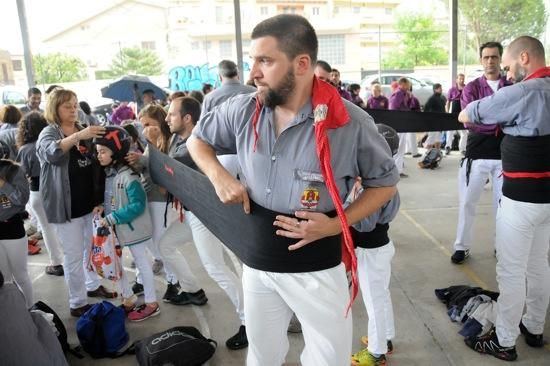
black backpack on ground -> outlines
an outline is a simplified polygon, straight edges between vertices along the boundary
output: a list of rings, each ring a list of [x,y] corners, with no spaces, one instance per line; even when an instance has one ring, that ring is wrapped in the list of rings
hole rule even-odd
[[[53,314],[53,321],[58,333],[57,338],[61,345],[62,349],[65,354],[68,352],[82,360],[83,356],[79,351],[79,347],[71,348],[68,342],[68,337],[66,329],[63,323],[59,317],[56,312],[43,302],[38,300],[29,310],[31,311],[35,310],[39,310],[45,313]]]
[[[171,328],[163,332],[157,333],[134,343],[136,358],[140,366],[160,366],[164,365],[183,366],[198,366],[202,365],[212,357],[216,349],[217,344],[214,340],[205,338],[195,327],[180,326]]]
[[[435,169],[439,167],[439,164],[442,159],[442,155],[440,150],[437,148],[431,148],[426,154],[422,160],[422,161],[418,162],[419,167],[425,169]]]

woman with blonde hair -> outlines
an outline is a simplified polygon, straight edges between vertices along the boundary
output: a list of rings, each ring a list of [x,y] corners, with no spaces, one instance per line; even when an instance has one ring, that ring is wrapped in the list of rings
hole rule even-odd
[[[106,128],[99,126],[90,126],[83,129],[78,120],[78,103],[76,94],[71,90],[61,89],[54,92],[49,96],[45,114],[48,124],[39,135],[36,148],[41,167],[39,183],[47,219],[54,227],[64,252],[64,272],[69,291],[70,315],[79,317],[90,308],[87,297],[100,297],[109,298],[116,297],[116,293],[109,292],[100,283],[100,278],[94,273],[85,269],[84,262],[88,257],[92,239],[92,212],[103,202],[104,186],[104,176],[101,176],[102,171],[93,153],[91,138],[103,136]]]

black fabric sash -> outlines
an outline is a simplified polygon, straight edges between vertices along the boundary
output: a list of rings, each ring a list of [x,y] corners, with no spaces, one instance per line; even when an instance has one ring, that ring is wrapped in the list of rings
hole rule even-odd
[[[277,213],[251,202],[251,214],[245,214],[241,204],[225,205],[219,199],[213,186],[206,176],[192,169],[149,146],[149,169],[153,182],[165,188],[179,200],[217,237],[243,262],[250,267],[261,270],[276,272],[308,272],[331,268],[341,263],[341,235],[329,237],[294,251],[289,251],[287,247],[298,240],[275,235],[274,219]],[[327,214],[335,217],[335,212]]]
[[[398,132],[425,132],[436,131],[459,130],[465,130],[464,124],[458,122],[457,114],[429,112],[402,111],[388,110],[374,110],[370,109],[366,111],[374,118],[375,123],[382,123],[390,126]]]

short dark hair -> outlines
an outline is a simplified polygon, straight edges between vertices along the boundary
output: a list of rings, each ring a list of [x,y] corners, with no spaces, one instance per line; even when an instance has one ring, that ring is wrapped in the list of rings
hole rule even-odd
[[[221,76],[227,78],[233,78],[237,76],[238,74],[238,70],[237,66],[233,61],[229,60],[223,60],[219,62],[218,67],[218,71]]]
[[[338,69],[334,68],[330,71],[333,72],[340,74],[340,71]]]
[[[207,94],[209,92],[213,89],[213,85],[209,83],[204,83],[202,89],[203,94]]]
[[[46,94],[50,94],[53,91],[59,89],[64,89],[61,86],[53,84],[54,85],[51,85],[47,88],[45,92]]]
[[[316,64],[318,49],[318,40],[314,29],[306,18],[298,15],[290,14],[280,14],[273,17],[266,19],[255,26],[251,35],[252,40],[263,37],[271,36],[277,40],[279,49],[286,55],[289,60],[293,60],[297,55],[305,53],[310,56],[312,67]]]
[[[332,69],[329,63],[325,61],[321,60],[317,60],[316,62],[316,66],[320,67],[324,70],[329,73],[333,70]]]
[[[195,99],[201,104],[203,103],[204,98],[204,94],[199,90],[194,90],[189,93],[189,96]]]
[[[433,84],[433,90],[434,92],[438,89],[442,88],[442,85],[440,83],[437,83]]]
[[[143,95],[148,94],[152,94],[150,95],[155,96],[155,92],[151,89],[147,89],[143,91],[142,94]]]
[[[507,51],[511,56],[515,58],[519,56],[522,51],[527,51],[530,56],[533,57],[539,58],[543,60],[545,59],[545,52],[544,47],[541,42],[537,39],[533,37],[527,36],[520,36],[511,42],[507,49]]]
[[[28,89],[28,97],[31,97],[32,95],[39,94],[41,95],[42,94],[40,90],[39,89],[35,87],[32,87]]]
[[[349,88],[349,91],[353,91],[358,90],[362,87],[360,85],[356,83],[351,83],[353,84],[350,84],[348,88]]]
[[[482,51],[486,48],[497,48],[499,52],[500,57],[502,57],[503,51],[503,47],[501,43],[493,41],[489,42],[487,42],[481,45],[479,51],[480,59],[482,56]]]
[[[178,101],[180,104],[179,112],[181,117],[183,117],[188,114],[191,116],[194,126],[198,121],[200,117],[201,111],[201,105],[195,98],[191,97],[181,97],[176,99],[173,101]]]

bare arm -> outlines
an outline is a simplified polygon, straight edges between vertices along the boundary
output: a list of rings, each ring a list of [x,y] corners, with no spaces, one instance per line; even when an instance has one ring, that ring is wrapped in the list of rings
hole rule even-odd
[[[277,216],[274,225],[280,228],[275,234],[296,239],[301,239],[295,244],[289,246],[289,250],[293,250],[298,249],[312,242],[328,236],[336,235],[342,232],[342,226],[338,217],[331,218],[322,213],[303,211],[296,211],[296,218],[282,215]],[[369,216],[381,207],[393,197],[397,190],[395,186],[390,187],[370,188],[366,188],[362,193],[345,211],[346,217],[349,225],[355,224],[365,217]]]
[[[89,126],[89,127],[74,133],[64,138],[59,141],[59,146],[63,153],[67,153],[72,147],[78,144],[80,140],[84,140],[91,139],[97,137],[101,137],[105,132],[105,128],[100,126]]]
[[[208,144],[193,135],[187,140],[186,145],[193,159],[197,165],[212,183],[220,200],[225,204],[242,203],[245,213],[250,213],[250,207],[249,198],[245,186],[235,178],[221,165],[216,156],[214,149]]]

